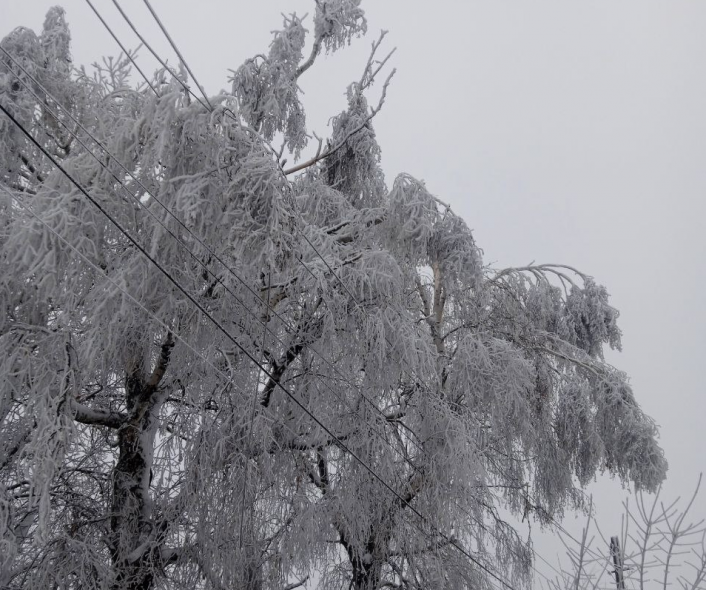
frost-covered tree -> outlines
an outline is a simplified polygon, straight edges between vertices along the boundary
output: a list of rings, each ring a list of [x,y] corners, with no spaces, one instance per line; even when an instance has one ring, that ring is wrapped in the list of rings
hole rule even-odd
[[[304,155],[309,139],[298,81],[324,52],[337,51],[367,30],[359,0],[318,0],[308,52],[306,23],[292,14],[275,34],[270,49],[233,71],[231,92],[196,100],[186,69],[158,71],[148,83],[134,84],[133,54],[105,60],[91,71],[72,69],[64,11],[52,8],[40,35],[19,28],[0,42],[0,554],[0,588],[212,588],[281,589],[317,579],[324,588],[490,588],[501,578],[517,585],[529,579],[531,543],[501,518],[500,507],[545,523],[582,502],[581,486],[605,470],[642,489],[655,489],[667,471],[654,423],[638,407],[626,376],[603,361],[603,347],[620,347],[620,334],[606,290],[585,274],[560,264],[498,269],[485,266],[468,225],[419,181],[404,173],[386,186],[373,125],[389,82],[374,86],[387,67],[377,40],[362,77],[348,87],[348,109],[333,118],[330,138],[313,157]],[[283,169],[283,148],[296,163]],[[370,107],[367,100],[376,89],[382,97]]]

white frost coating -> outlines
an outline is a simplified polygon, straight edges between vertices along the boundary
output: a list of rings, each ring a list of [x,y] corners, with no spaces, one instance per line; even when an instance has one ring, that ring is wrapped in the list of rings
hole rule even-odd
[[[366,30],[365,20],[357,0],[317,1],[310,57],[302,55],[307,32],[300,18],[289,15],[265,56],[256,56],[234,72],[232,94],[211,98],[212,112],[187,98],[178,82],[155,75],[159,97],[134,84],[128,58],[106,59],[96,71],[71,74],[67,67],[69,34],[60,9],[50,11],[41,36],[21,28],[0,42],[14,60],[0,52],[0,102],[233,337],[228,339],[81,194],[3,114],[0,119],[0,524],[0,584],[4,588],[73,586],[85,588],[241,588],[278,590],[318,570],[325,587],[379,588],[403,583],[424,588],[477,588],[493,582],[434,530],[453,531],[457,541],[517,583],[529,579],[531,547],[498,513],[501,502],[516,514],[544,521],[583,501],[576,488],[606,470],[649,491],[663,479],[666,467],[653,421],[641,411],[625,375],[603,362],[603,346],[620,347],[618,316],[602,286],[571,267],[548,264],[498,270],[485,266],[469,226],[414,177],[401,173],[387,190],[367,97],[376,72],[372,56],[361,79],[349,86],[347,109],[333,118],[324,158],[306,158],[299,176],[286,175],[271,143],[282,141],[296,162],[306,143],[305,120],[297,83],[322,50],[335,51]],[[395,498],[341,447],[342,442],[404,498]],[[285,387],[340,439],[336,441],[277,386]],[[404,502],[426,515],[433,526],[421,523]],[[262,364],[269,375],[254,365],[233,340]]]
[[[316,40],[322,40],[326,50],[332,52],[349,43],[354,36],[359,36],[367,31],[367,22],[364,15],[364,11],[360,8],[361,0],[322,0],[316,3],[316,9],[314,21],[315,27],[314,33]]]
[[[293,15],[285,18],[283,30],[276,32],[268,56],[259,55],[248,60],[233,73],[232,81],[232,93],[238,100],[239,112],[247,124],[259,131],[267,141],[271,141],[277,132],[283,133],[287,139],[287,148],[298,155],[306,143],[305,113],[299,98],[299,90],[296,78],[297,67],[302,59],[302,52],[305,41],[305,30],[300,19]]]

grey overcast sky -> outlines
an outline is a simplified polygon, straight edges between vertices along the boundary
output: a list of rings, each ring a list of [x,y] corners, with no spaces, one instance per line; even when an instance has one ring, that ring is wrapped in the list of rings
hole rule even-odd
[[[641,406],[661,425],[661,440],[670,464],[666,496],[688,495],[701,472],[706,472],[706,301],[706,3],[702,0],[445,0],[364,0],[370,33],[347,50],[324,59],[301,79],[310,129],[325,137],[328,118],[343,109],[345,85],[360,76],[371,42],[381,29],[389,30],[387,47],[398,47],[392,61],[397,70],[385,107],[375,121],[388,183],[402,170],[426,181],[429,189],[467,219],[487,260],[499,266],[523,265],[532,261],[573,264],[607,286],[621,315],[625,351],[610,355],[610,362],[629,373]],[[313,13],[314,0],[151,0],[171,34],[209,93],[228,87],[227,74],[245,59],[265,50],[283,12]],[[86,64],[119,51],[83,0],[63,0],[72,32],[75,65]],[[0,37],[18,25],[39,29],[50,0],[0,0]],[[592,487],[605,533],[618,533],[621,487],[602,478]],[[124,0],[122,4],[160,54],[177,62],[140,0]],[[109,0],[93,0],[126,45],[138,44]],[[550,555],[558,549],[534,530],[538,550]],[[144,48],[139,58],[149,72],[157,66]],[[706,518],[705,492],[694,510]],[[377,99],[378,86],[372,89],[371,102]]]

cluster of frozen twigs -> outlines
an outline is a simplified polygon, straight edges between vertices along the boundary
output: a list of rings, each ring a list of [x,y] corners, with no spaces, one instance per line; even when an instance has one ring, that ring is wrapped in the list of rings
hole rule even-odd
[[[580,539],[571,539],[560,533],[569,563],[562,576],[546,582],[551,590],[594,590],[611,588],[648,590],[660,588],[664,590],[676,587],[686,590],[703,590],[706,586],[706,530],[705,519],[692,520],[692,514],[702,481],[701,475],[694,493],[685,502],[680,498],[666,504],[661,498],[661,486],[654,495],[636,494],[632,502],[625,500],[619,536],[609,538],[605,536],[589,506],[589,515]],[[590,532],[592,525],[598,535]]]

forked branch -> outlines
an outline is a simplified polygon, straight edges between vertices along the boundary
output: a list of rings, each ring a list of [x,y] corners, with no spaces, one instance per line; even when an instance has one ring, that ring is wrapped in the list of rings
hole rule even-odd
[[[322,153],[319,153],[320,149],[315,156],[304,162],[283,171],[286,176],[308,168],[338,152],[354,136],[367,126],[371,120],[375,117],[382,107],[386,98],[387,90],[390,82],[397,69],[393,69],[384,82],[380,99],[376,107],[371,107],[370,112],[359,125],[347,133],[345,137],[333,146],[330,147]],[[374,62],[374,56],[382,41],[387,31],[382,31],[378,40],[373,43],[371,54],[366,65],[364,72],[360,80],[356,85],[356,91],[359,95],[366,89],[370,87],[380,70],[388,61],[396,49],[394,49],[384,58],[379,62]]]

